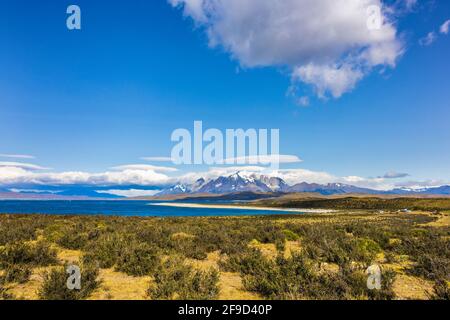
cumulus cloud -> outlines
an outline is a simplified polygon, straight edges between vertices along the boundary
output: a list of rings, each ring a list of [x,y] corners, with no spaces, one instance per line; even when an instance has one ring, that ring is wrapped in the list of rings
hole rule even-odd
[[[397,183],[392,182],[397,178],[406,177],[407,174],[391,172],[376,178],[369,178],[351,175],[347,176],[337,176],[327,172],[310,170],[299,168],[274,170],[269,167],[261,166],[231,166],[211,167],[205,171],[184,173],[174,176],[169,176],[165,173],[173,171],[166,167],[138,165],[127,165],[116,167],[111,171],[92,173],[80,171],[54,172],[47,172],[40,170],[36,170],[35,165],[26,164],[8,163],[8,167],[0,165],[0,186],[5,186],[16,191],[25,189],[19,186],[25,186],[30,190],[35,190],[29,186],[60,186],[75,185],[98,186],[104,189],[96,192],[113,194],[121,196],[143,196],[152,195],[157,191],[132,188],[124,190],[124,186],[163,187],[180,182],[185,183],[192,183],[201,178],[208,180],[223,176],[228,176],[238,171],[244,176],[248,176],[262,174],[281,178],[291,185],[302,182],[323,184],[332,183],[341,183],[378,190],[388,190],[398,187],[421,188],[429,186],[438,186],[446,183],[442,181],[433,181]]]
[[[106,186],[113,185],[137,185],[150,186],[167,184],[172,179],[163,172],[172,172],[177,170],[173,168],[141,165],[128,165],[116,167],[111,171],[96,173],[92,173],[80,171],[54,172],[44,172],[39,171],[46,168],[30,164],[10,162],[0,162],[0,185],[30,184],[45,185],[63,185],[80,184]]]
[[[239,172],[244,176],[248,176],[257,173],[261,174],[264,173],[268,173],[267,168],[260,166],[255,166],[245,165],[243,166],[236,166],[214,167],[209,167],[207,171],[189,172],[184,174],[174,179],[174,181],[188,184],[192,183],[201,178],[206,180],[215,179],[221,176],[228,176],[237,172]]]
[[[339,179],[338,178],[326,172],[314,171],[309,170],[305,169],[281,169],[276,172],[277,175],[284,180],[289,184],[293,185],[301,182],[314,183],[325,184],[335,182]]]
[[[184,183],[194,183],[198,178],[203,178],[207,180],[216,178],[220,176],[227,176],[239,172],[241,176],[262,175],[274,176],[281,178],[290,185],[293,185],[301,182],[322,184],[339,183],[377,190],[384,191],[393,189],[399,186],[399,184],[392,182],[396,180],[392,178],[380,177],[373,178],[367,177],[362,177],[353,175],[347,176],[339,176],[323,171],[317,171],[300,168],[273,170],[269,168],[261,166],[236,166],[232,167],[211,167],[209,170],[201,172],[193,172],[180,176],[176,181]]]
[[[359,69],[354,69],[348,64],[340,66],[320,65],[309,64],[307,65],[295,68],[293,72],[293,79],[302,81],[304,83],[312,85],[318,96],[324,98],[328,92],[334,97],[338,98],[344,93],[353,89],[357,82],[363,77],[363,73]]]
[[[184,16],[192,18],[198,27],[205,29],[211,47],[221,47],[231,55],[243,68],[266,67],[287,67],[291,72],[294,83],[305,83],[312,86],[318,95],[322,97],[329,95],[336,98],[353,89],[361,79],[377,66],[395,66],[397,60],[403,52],[403,46],[397,34],[396,28],[389,13],[396,10],[394,6],[388,7],[379,0],[287,0],[283,1],[261,0],[168,0],[175,7],[182,8]],[[376,27],[370,24],[376,14]],[[408,1],[407,6],[412,6],[414,1]]]
[[[443,24],[442,24],[440,28],[440,32],[443,34],[448,34],[450,25],[450,20],[445,21]]]

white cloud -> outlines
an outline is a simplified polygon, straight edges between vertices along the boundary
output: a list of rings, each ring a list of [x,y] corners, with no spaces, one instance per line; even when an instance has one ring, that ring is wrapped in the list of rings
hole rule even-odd
[[[284,180],[289,184],[293,185],[301,182],[325,184],[335,182],[339,179],[338,178],[326,172],[314,171],[309,170],[305,169],[282,169],[273,173],[275,174]]]
[[[223,161],[226,165],[227,163],[234,164],[255,164],[286,163],[298,163],[303,161],[297,156],[293,155],[280,155],[261,155],[249,156],[229,158],[224,159]]]
[[[419,40],[419,44],[423,46],[428,46],[432,44],[436,39],[437,38],[435,32],[429,32],[426,36],[420,39]]]
[[[26,189],[12,188],[8,190],[15,193],[39,193],[52,194],[56,194],[62,191],[60,190],[49,190],[31,189]]]
[[[408,177],[410,175],[407,173],[400,173],[393,171],[389,171],[391,172],[388,172],[383,176],[380,178],[391,179],[395,179]]]
[[[409,181],[402,183],[397,184],[396,187],[408,188],[409,189],[414,190],[426,188],[437,187],[444,185],[448,185],[450,184],[448,181],[440,180],[426,180],[424,181]]]
[[[141,160],[149,161],[160,162],[173,162],[172,158],[170,157],[142,157]]]
[[[26,163],[12,162],[0,162],[0,168],[3,167],[8,167],[21,168],[27,170],[47,170],[50,168],[46,168],[38,165]]]
[[[296,101],[297,104],[301,106],[309,106],[310,102],[310,101],[309,97],[305,96],[300,96],[302,97],[299,97]]]
[[[263,173],[268,168],[260,166],[226,166],[224,167],[211,167],[206,171],[195,172],[191,172],[184,174],[180,177],[174,178],[174,182],[179,182],[188,184],[192,183],[201,178],[208,180],[217,178],[220,176],[228,176],[237,172],[240,172],[243,176],[247,176],[256,173]]]
[[[344,93],[352,90],[356,84],[363,76],[362,70],[354,69],[349,65],[335,66],[319,65],[309,64],[304,66],[299,67],[294,70],[293,75],[293,80],[299,80],[305,83],[313,86],[318,96],[324,98],[329,92],[333,97],[338,98]]]
[[[406,177],[406,174],[389,172],[382,177],[368,178],[353,175],[347,176],[337,176],[326,172],[303,169],[282,169],[274,170],[269,167],[261,166],[234,166],[212,167],[202,172],[192,172],[176,176],[171,176],[155,171],[162,168],[155,167],[153,171],[147,167],[125,165],[116,168],[121,170],[92,173],[80,171],[56,172],[44,172],[35,169],[35,165],[16,163],[8,163],[8,167],[0,165],[0,184],[11,188],[20,189],[19,185],[50,185],[55,186],[74,185],[109,186],[111,190],[103,190],[108,193],[127,196],[124,192],[128,191],[113,187],[134,185],[141,186],[166,186],[180,182],[185,183],[192,183],[201,177],[207,180],[233,174],[238,171],[244,176],[249,176],[253,174],[261,174],[279,177],[291,185],[302,182],[323,184],[332,183],[341,183],[378,190],[389,190],[401,186],[416,188],[444,185],[446,181],[432,181],[393,183],[398,178]],[[144,194],[138,194],[141,190],[129,189],[128,196],[141,195],[151,195],[151,191],[146,190]]]
[[[403,2],[405,7],[407,10],[411,10],[416,6],[418,1],[416,0],[400,0],[400,2]]]
[[[18,182],[22,182],[32,178],[31,177],[35,175],[32,171],[29,171],[24,169],[20,167],[4,167],[0,166],[0,185],[3,184],[12,184]]]
[[[124,165],[113,167],[110,169],[122,171],[127,170],[136,170],[145,171],[149,170],[157,172],[174,172],[178,171],[178,169],[171,167],[156,166],[152,165],[142,164],[131,164],[127,165]]]
[[[205,11],[203,7],[204,5],[204,1],[202,0],[187,0],[184,9],[184,15],[192,17],[195,21],[202,22],[207,22],[207,19]],[[170,4],[174,5],[172,6],[177,6],[183,2],[179,0],[168,0]]]
[[[79,171],[55,172],[44,173],[38,171],[46,168],[28,164],[9,162],[0,162],[0,184],[7,185],[17,184],[60,185],[78,184],[99,185],[141,185],[145,186],[162,185],[171,181],[171,178],[164,174],[156,171],[172,172],[169,168],[152,166],[148,167],[132,166],[128,165],[114,168],[118,171],[109,171],[98,173],[91,173]]]
[[[395,7],[387,7],[379,0],[286,0],[282,1],[264,0],[168,0],[172,5],[183,9],[184,15],[192,18],[199,27],[206,29],[210,47],[220,46],[245,68],[262,67],[288,67],[293,73],[293,79],[313,86],[319,95],[324,96],[329,93],[334,97],[338,97],[354,88],[356,83],[360,80],[376,66],[395,66],[397,60],[403,52],[403,46],[397,35],[397,31],[387,12],[396,11]],[[366,26],[369,18],[367,9],[371,6],[377,6],[382,9],[380,29],[372,30]],[[414,1],[408,1],[407,6],[412,6]]]
[[[25,159],[35,159],[35,157],[31,155],[19,154],[0,154],[0,157],[7,158]]]
[[[337,183],[342,183],[364,188],[368,188],[381,191],[388,190],[395,188],[397,185],[392,183],[392,179],[380,178],[368,178],[356,176],[346,176],[342,177],[331,174],[327,172],[310,170],[297,168],[298,169],[287,169],[271,170],[270,168],[258,166],[240,166],[238,167],[213,167],[204,172],[194,172],[186,174],[178,178],[177,181],[184,183],[192,183],[198,179],[203,178],[207,180],[216,178],[220,176],[228,176],[238,171],[239,171],[241,176],[247,176],[262,174],[270,176],[274,176],[282,178],[285,182],[291,185],[303,182],[320,184]]]
[[[440,32],[443,34],[448,34],[450,25],[450,20],[445,21],[443,24],[442,24],[440,28]]]
[[[96,190],[97,193],[104,194],[110,194],[125,197],[133,197],[148,196],[152,196],[160,192],[162,190],[148,190],[132,189],[124,190],[113,189],[109,190]]]

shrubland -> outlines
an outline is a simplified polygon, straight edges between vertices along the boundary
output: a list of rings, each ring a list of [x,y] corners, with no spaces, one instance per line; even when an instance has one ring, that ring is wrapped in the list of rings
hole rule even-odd
[[[17,284],[27,284],[32,274],[40,273],[42,279],[37,296],[42,299],[87,299],[102,286],[101,271],[106,269],[132,277],[149,277],[150,281],[143,295],[150,299],[217,299],[220,295],[220,278],[223,273],[239,274],[243,290],[267,299],[397,299],[394,284],[400,274],[432,283],[432,290],[427,292],[429,299],[448,299],[450,275],[450,226],[446,224],[433,227],[431,223],[446,216],[427,213],[410,213],[358,211],[325,214],[275,215],[271,216],[160,218],[93,216],[0,215],[0,298],[15,298],[10,290]],[[66,250],[79,252],[85,287],[80,291],[70,291],[65,286],[68,275],[58,253]],[[383,278],[381,290],[368,290],[366,268],[373,264],[380,264]],[[189,261],[207,262],[211,253],[216,253],[220,258],[215,267],[201,270],[194,267]],[[270,256],[262,249],[274,247]]]

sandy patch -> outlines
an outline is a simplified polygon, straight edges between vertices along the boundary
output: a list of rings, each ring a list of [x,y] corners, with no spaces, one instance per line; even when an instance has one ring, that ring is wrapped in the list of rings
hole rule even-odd
[[[185,208],[189,208],[222,209],[247,210],[262,211],[280,211],[284,212],[305,213],[328,213],[335,212],[335,210],[321,209],[312,209],[290,208],[283,208],[265,207],[247,206],[229,205],[209,204],[187,203],[171,203],[150,203],[147,205],[158,206],[178,207]]]

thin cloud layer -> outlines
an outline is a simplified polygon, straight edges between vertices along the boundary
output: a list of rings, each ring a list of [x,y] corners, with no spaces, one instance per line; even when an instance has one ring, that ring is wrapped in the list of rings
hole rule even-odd
[[[208,180],[223,176],[228,176],[239,171],[242,176],[265,175],[281,178],[291,185],[303,182],[323,184],[334,183],[340,183],[378,190],[389,190],[398,187],[408,187],[417,188],[446,184],[442,181],[408,182],[402,183],[398,180],[410,176],[405,173],[388,172],[383,176],[372,178],[367,178],[353,175],[347,176],[337,176],[327,172],[309,170],[300,168],[274,170],[269,167],[256,165],[210,167],[205,171],[182,173],[175,175],[168,175],[179,170],[175,168],[146,165],[126,165],[115,167],[110,171],[92,173],[80,171],[54,172],[48,172],[42,167],[30,164],[10,162],[6,163],[0,163],[0,186],[8,188],[25,189],[19,186],[24,186],[28,189],[32,189],[32,186],[53,186],[76,185],[104,187],[109,188],[100,192],[122,196],[132,196],[151,195],[152,190],[141,190],[133,188],[122,190],[120,186],[162,187],[179,183],[192,183],[201,178]]]
[[[450,20],[445,21],[441,26],[440,29],[440,33],[444,34],[448,34],[449,33],[450,21]]]
[[[172,158],[171,157],[167,157],[163,156],[164,157],[142,157],[141,160],[143,160],[153,162],[173,162]]]
[[[438,40],[438,37],[444,35],[448,35],[450,26],[450,20],[446,20],[439,28],[439,32],[432,31],[428,33],[424,38],[419,39],[419,44],[422,46],[429,46]]]
[[[426,36],[420,39],[419,40],[419,44],[422,46],[427,46],[431,45],[435,41],[437,37],[435,33],[436,32],[429,32]]]
[[[320,98],[330,96],[337,98],[353,89],[359,81],[376,67],[395,66],[398,58],[403,52],[403,47],[394,24],[390,19],[398,6],[385,7],[380,0],[287,0],[283,1],[261,0],[168,0],[173,7],[182,8],[184,16],[192,18],[197,26],[205,30],[211,47],[221,47],[240,63],[242,68],[267,67],[288,67],[291,73],[293,84],[297,85],[301,83],[309,85]],[[379,22],[375,28],[369,24],[375,13]],[[412,7],[416,1],[407,1],[403,6]]]
[[[8,158],[25,159],[35,159],[35,157],[31,155],[19,154],[0,154],[0,158]]]
[[[16,162],[0,162],[0,168],[19,168],[27,170],[47,170],[50,168],[48,168],[33,164]]]
[[[124,190],[113,189],[109,190],[96,190],[97,193],[104,194],[110,194],[122,197],[135,197],[148,196],[152,196],[160,192],[162,190],[148,190],[132,189]]]
[[[226,164],[228,163],[233,164],[264,164],[277,163],[281,164],[286,163],[298,163],[303,161],[297,156],[293,155],[274,154],[272,155],[261,155],[249,156],[239,157],[227,158],[222,161]]]
[[[110,168],[113,170],[122,171],[130,170],[145,171],[166,172],[174,172],[178,171],[178,169],[171,167],[156,166],[152,165],[144,164],[131,164],[127,165],[123,165]]]
[[[381,177],[381,178],[388,179],[396,179],[408,177],[410,175],[407,173],[400,173],[393,171],[389,172],[388,172]]]

